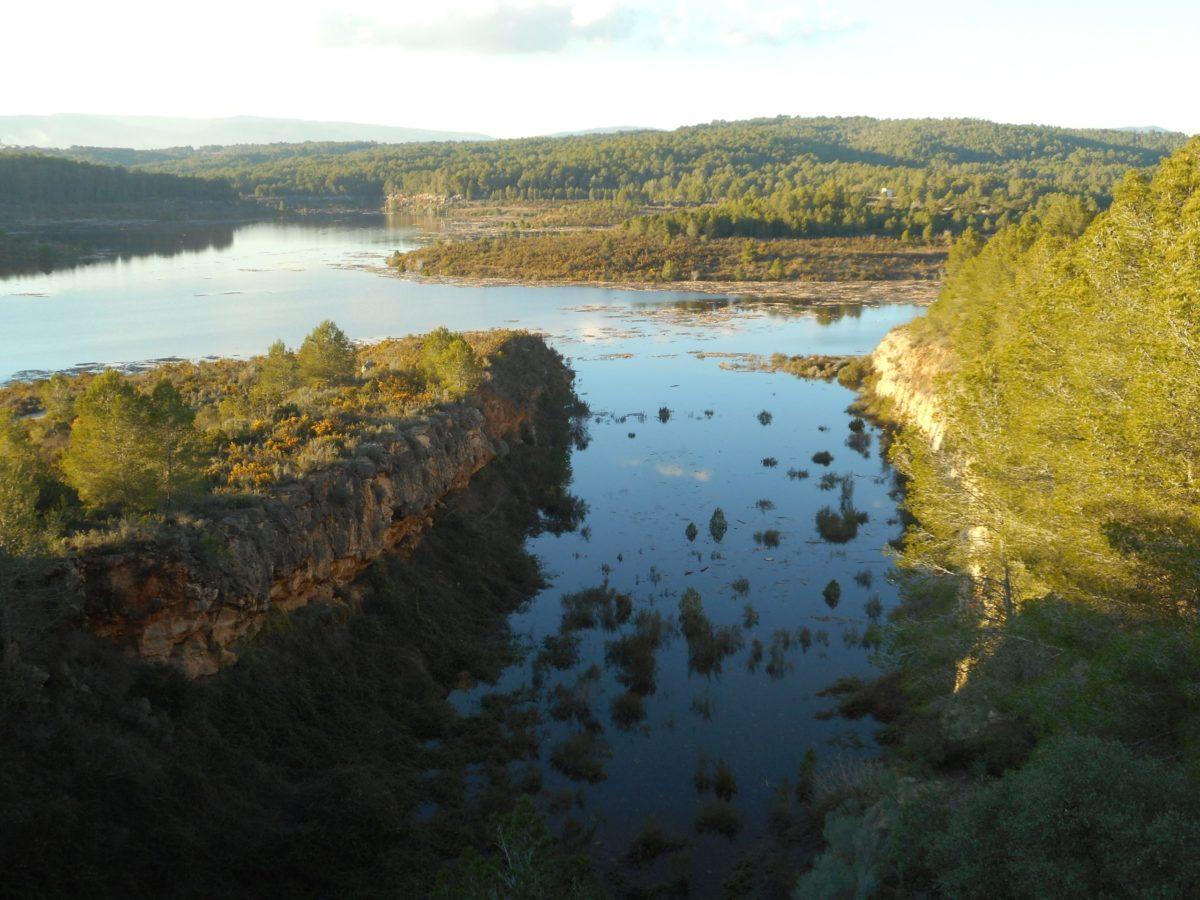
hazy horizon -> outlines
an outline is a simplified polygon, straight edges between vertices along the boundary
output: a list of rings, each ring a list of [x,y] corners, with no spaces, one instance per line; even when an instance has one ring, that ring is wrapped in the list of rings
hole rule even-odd
[[[0,146],[48,148],[87,146],[148,150],[187,146],[220,146],[317,141],[396,143],[427,141],[499,140],[526,137],[556,137],[651,130],[670,131],[679,128],[706,125],[713,121],[684,123],[670,127],[631,125],[600,125],[581,129],[540,132],[503,138],[464,128],[427,130],[418,123],[353,122],[240,115],[221,117],[198,117],[65,112],[48,114],[0,114]],[[1005,125],[1029,125],[1094,130],[1139,131],[1175,131],[1150,122],[1103,123],[1075,126],[1051,122],[996,122]],[[36,133],[36,125],[27,123],[15,131],[10,124],[14,120],[44,120],[50,124],[60,123],[64,126],[56,133],[70,136],[59,139]],[[134,134],[121,130],[120,137],[106,138],[111,129],[140,125],[147,130]],[[233,129],[243,125],[246,131],[239,137]],[[833,117],[856,118],[859,114],[845,113]],[[915,116],[874,118],[952,118]]]
[[[1190,84],[1194,38],[1200,31],[1200,9],[1181,0],[1147,0],[1133,21],[1125,4],[1017,1],[974,6],[969,23],[949,1],[929,0],[903,6],[868,0],[843,3],[748,0],[733,3],[600,0],[448,0],[435,11],[412,3],[312,0],[279,15],[277,9],[219,0],[201,18],[139,0],[120,0],[110,5],[23,6],[5,14],[9,26],[0,40],[0,78],[22,85],[22,94],[0,101],[0,115],[75,114],[204,118],[248,116],[480,133],[501,138],[625,126],[667,129],[709,121],[788,115],[864,115],[884,118],[963,117],[1075,127],[1143,127],[1152,125],[1191,134],[1200,130],[1200,111],[1179,102],[1171,84]],[[54,55],[72,64],[47,67],[41,34],[56,34]],[[86,73],[88,92],[79,91],[80,73]]]

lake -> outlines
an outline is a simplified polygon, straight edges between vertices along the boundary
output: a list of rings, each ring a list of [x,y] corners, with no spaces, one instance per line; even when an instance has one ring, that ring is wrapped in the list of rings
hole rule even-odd
[[[601,781],[574,781],[546,765],[546,792],[571,798],[574,816],[595,829],[592,847],[599,863],[616,860],[648,818],[692,844],[684,865],[697,895],[715,893],[738,859],[769,847],[771,797],[795,777],[807,748],[824,760],[871,751],[873,723],[814,717],[831,703],[814,695],[841,675],[871,674],[870,652],[859,639],[870,626],[869,600],[885,613],[898,599],[883,549],[899,532],[891,471],[878,455],[879,432],[868,424],[850,447],[853,393],[836,384],[724,368],[725,354],[866,353],[892,328],[920,312],[909,305],[814,307],[669,292],[634,292],[575,287],[462,287],[406,281],[381,270],[389,251],[416,246],[421,234],[409,224],[376,216],[337,222],[256,224],[235,228],[228,239],[169,255],[130,257],[59,272],[0,280],[0,378],[90,364],[259,353],[278,337],[294,347],[317,322],[330,317],[358,340],[415,333],[443,324],[461,330],[514,326],[543,332],[578,372],[577,391],[590,407],[587,447],[573,452],[571,491],[589,506],[583,530],[531,541],[552,583],[511,620],[533,649],[559,634],[564,595],[605,583],[633,599],[631,622],[611,631],[583,628],[572,666],[540,672],[546,750],[580,732],[579,720],[555,720],[555,693],[585,702],[602,731],[591,739],[604,767]],[[700,594],[704,619],[721,650],[705,657],[703,640],[673,629],[654,653],[653,686],[641,710],[612,705],[626,692],[609,644],[632,631],[639,612],[678,621],[680,599],[689,587]],[[710,773],[723,760],[737,781],[733,803],[743,822],[735,839],[695,832],[692,820],[713,795],[696,791],[694,775],[703,758]],[[864,519],[854,538],[839,544],[822,539],[814,522],[823,507],[838,513],[844,497]],[[506,672],[497,688],[508,691],[535,680],[531,660]],[[456,693],[457,707],[469,711],[492,686]],[[728,530],[709,530],[717,508],[723,511]],[[827,600],[825,588],[836,579],[841,597]],[[828,466],[812,461],[821,450],[833,455]]]

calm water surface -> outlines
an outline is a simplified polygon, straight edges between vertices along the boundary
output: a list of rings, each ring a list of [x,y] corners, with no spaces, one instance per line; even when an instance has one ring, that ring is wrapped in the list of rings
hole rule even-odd
[[[870,673],[869,651],[853,640],[870,624],[864,605],[875,596],[885,611],[897,601],[882,548],[898,531],[890,473],[879,457],[875,430],[864,454],[848,446],[851,393],[838,385],[722,368],[720,353],[860,353],[869,351],[888,330],[918,313],[912,306],[846,307],[813,312],[785,303],[748,303],[667,292],[649,293],[563,287],[459,287],[419,284],[362,268],[417,240],[414,229],[377,218],[334,224],[259,224],[236,229],[228,244],[166,258],[152,256],[0,282],[0,380],[23,370],[61,369],[83,363],[258,353],[278,336],[295,346],[316,322],[331,317],[356,339],[421,332],[443,323],[457,329],[524,327],[544,332],[578,372],[578,391],[591,408],[588,447],[574,452],[572,492],[587,502],[586,530],[531,541],[553,582],[511,621],[533,648],[560,630],[563,594],[604,583],[633,596],[635,612],[655,609],[675,623],[683,591],[694,587],[714,628],[729,626],[737,649],[705,674],[689,665],[689,644],[676,628],[659,651],[642,722],[615,721],[609,706],[624,690],[606,656],[606,644],[633,630],[633,624],[582,631],[577,664],[543,673],[544,755],[581,725],[549,716],[549,693],[559,683],[579,689],[599,727],[604,779],[594,784],[574,782],[546,765],[546,791],[575,795],[570,815],[594,830],[593,852],[602,863],[620,856],[648,816],[692,845],[680,865],[691,874],[694,894],[713,894],[736,860],[768,839],[768,802],[811,746],[823,759],[870,750],[872,724],[814,718],[829,703],[814,694],[839,676]],[[725,761],[734,773],[743,828],[736,840],[694,833],[693,817],[712,794],[698,795],[692,777],[701,758]],[[841,545],[822,540],[814,524],[818,509],[838,506],[841,489],[821,490],[820,476],[828,471],[853,483],[853,505],[868,515],[856,538]],[[506,691],[533,682],[531,662],[507,671],[498,688]],[[719,543],[708,531],[710,516],[720,506],[730,527]],[[756,543],[754,533],[772,528],[782,535],[777,548]],[[474,707],[485,688],[456,694],[461,709]],[[836,578],[842,597],[832,609],[821,591]],[[818,450],[833,453],[828,467],[812,462]],[[806,480],[787,477],[791,468],[809,470]],[[595,663],[599,680],[578,680]],[[807,648],[796,640],[805,627],[813,641]],[[757,623],[746,627],[746,604],[757,614]],[[690,521],[700,530],[693,542],[684,533]],[[763,657],[755,664],[754,640],[761,642]]]

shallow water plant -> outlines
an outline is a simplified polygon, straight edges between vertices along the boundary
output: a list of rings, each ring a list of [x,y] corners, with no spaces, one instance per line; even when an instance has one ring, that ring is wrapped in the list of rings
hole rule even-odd
[[[710,519],[709,526],[709,532],[715,542],[719,543],[728,531],[728,522],[722,509],[718,507],[714,511]]]
[[[835,609],[840,600],[842,592],[841,586],[837,579],[832,579],[822,590],[823,599],[830,609]]]

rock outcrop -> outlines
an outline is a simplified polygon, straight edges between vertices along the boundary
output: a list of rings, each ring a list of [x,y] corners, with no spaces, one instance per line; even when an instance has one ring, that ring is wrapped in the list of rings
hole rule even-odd
[[[508,450],[509,441],[536,441],[538,419],[553,398],[570,397],[571,374],[555,352],[534,336],[513,337],[493,363],[482,386],[469,399],[396,426],[395,432],[361,448],[357,454],[203,523],[190,525],[184,540],[166,539],[105,548],[79,555],[73,562],[83,590],[85,626],[145,659],[175,665],[192,677],[210,674],[236,658],[238,642],[258,631],[273,611],[290,611],[307,604],[335,602],[335,590],[381,555],[413,539],[429,522],[439,499],[466,484],[477,471]]]
[[[945,422],[938,404],[934,388],[936,378],[947,371],[950,363],[947,351],[936,344],[915,340],[910,326],[901,326],[890,331],[872,353],[871,362],[874,375],[870,389],[874,399],[886,405],[886,417],[900,424],[917,428],[927,437],[934,450],[940,449],[945,436]]]

